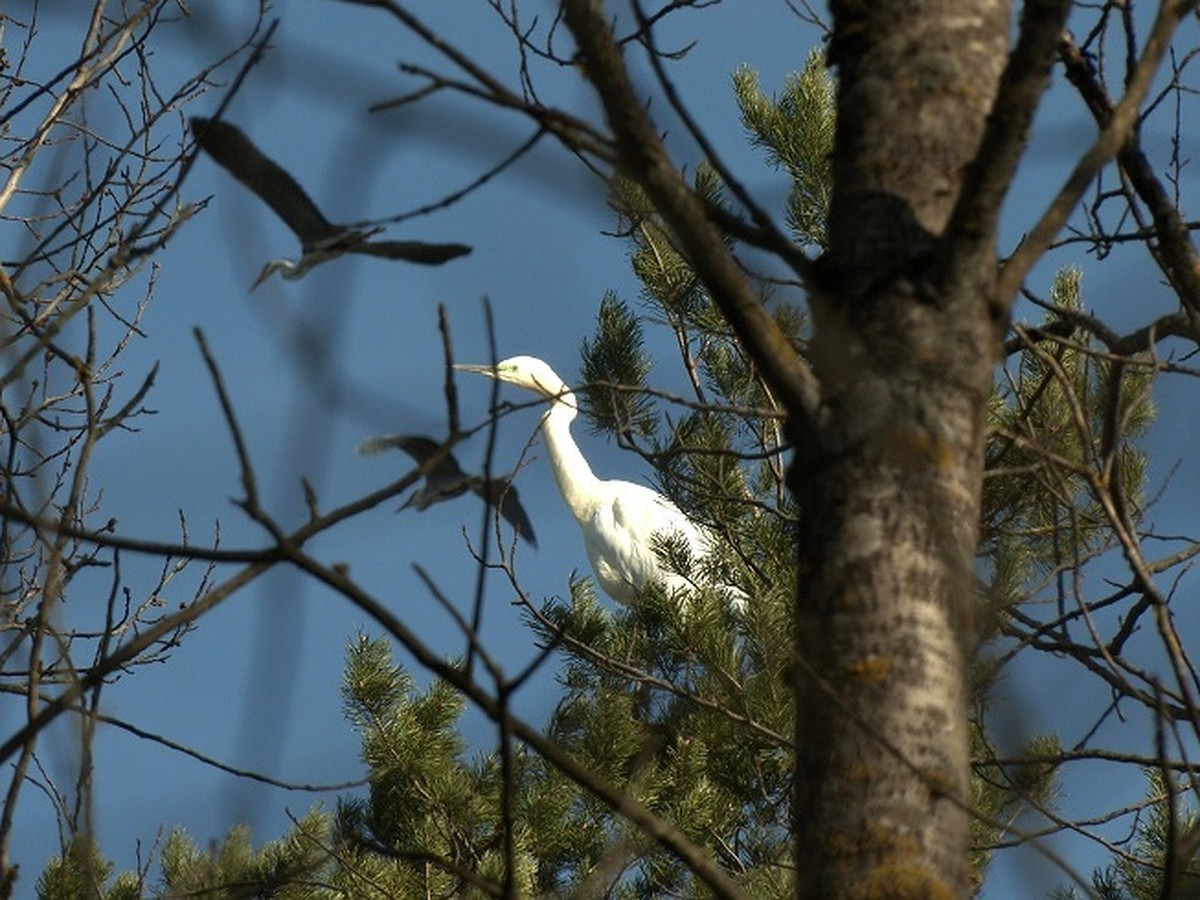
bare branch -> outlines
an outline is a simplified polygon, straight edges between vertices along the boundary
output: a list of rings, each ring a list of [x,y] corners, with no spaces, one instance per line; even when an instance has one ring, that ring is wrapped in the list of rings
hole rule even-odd
[[[1026,275],[1060,231],[1090,183],[1105,165],[1115,157],[1136,126],[1139,108],[1151,86],[1177,25],[1195,6],[1195,2],[1161,1],[1157,17],[1138,64],[1127,85],[1125,94],[1113,110],[1111,117],[1092,146],[1079,161],[1039,221],[1003,267],[998,283],[996,301],[999,310],[1006,315]]]

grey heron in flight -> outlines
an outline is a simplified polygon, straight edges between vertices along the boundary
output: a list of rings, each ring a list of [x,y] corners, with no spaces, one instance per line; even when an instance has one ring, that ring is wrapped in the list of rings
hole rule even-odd
[[[264,201],[299,238],[302,252],[300,260],[272,259],[252,285],[251,291],[277,270],[286,279],[298,279],[314,266],[347,253],[357,253],[430,265],[437,265],[471,252],[471,247],[459,244],[439,244],[416,241],[368,240],[382,228],[362,230],[331,223],[296,181],[281,167],[259,151],[240,129],[224,121],[193,117],[188,121],[197,142],[213,159]]]
[[[401,509],[412,507],[423,510],[434,504],[459,496],[469,490],[482,498],[489,506],[496,508],[517,533],[532,546],[537,546],[534,531],[527,515],[519,501],[516,489],[507,477],[486,478],[481,475],[469,475],[463,471],[454,457],[447,453],[440,463],[426,473],[424,484],[402,505]],[[391,449],[402,449],[419,464],[423,464],[443,446],[425,435],[386,435],[365,440],[358,446],[358,452],[365,455],[375,455]]]
[[[626,481],[598,479],[573,438],[569,427],[579,412],[574,394],[545,361],[530,356],[516,356],[492,365],[458,364],[455,369],[477,373],[530,390],[549,400],[550,406],[540,423],[555,479],[567,506],[582,530],[585,549],[600,587],[615,601],[630,606],[650,583],[657,583],[672,596],[684,597],[702,585],[712,586],[736,615],[744,611],[747,595],[736,586],[712,582],[702,565],[695,565],[687,578],[663,559],[674,554],[668,547],[684,547],[692,562],[701,563],[717,546],[716,535],[691,519],[668,498],[645,486]]]

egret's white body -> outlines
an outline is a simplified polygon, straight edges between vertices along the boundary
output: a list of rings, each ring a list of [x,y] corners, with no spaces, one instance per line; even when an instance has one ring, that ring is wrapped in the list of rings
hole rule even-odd
[[[455,368],[482,374],[531,390],[550,400],[550,409],[543,415],[541,426],[554,476],[566,504],[582,530],[585,548],[599,586],[617,602],[631,605],[646,586],[656,582],[670,594],[681,591],[693,591],[704,581],[693,582],[664,565],[657,548],[683,540],[694,562],[705,558],[713,547],[713,535],[687,517],[672,501],[650,488],[622,480],[598,479],[573,438],[569,427],[579,412],[574,394],[545,361],[529,356],[516,356],[492,366],[460,365]],[[740,610],[745,597],[735,588],[721,586],[731,606]],[[691,575],[701,580],[700,568],[692,566]]]

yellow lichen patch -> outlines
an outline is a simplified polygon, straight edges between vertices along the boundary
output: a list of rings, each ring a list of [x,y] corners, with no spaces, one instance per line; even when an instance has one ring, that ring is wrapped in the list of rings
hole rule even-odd
[[[892,423],[883,436],[881,458],[884,463],[908,470],[924,469],[931,464],[940,472],[949,471],[955,462],[954,448],[950,442],[932,434],[928,430],[906,422]]]
[[[925,771],[925,777],[932,793],[936,796],[955,797],[959,794],[957,783],[952,772],[941,769],[933,769]]]
[[[876,867],[868,881],[863,896],[864,900],[955,900],[958,895],[954,889],[925,868],[915,863],[886,861]]]
[[[872,654],[855,661],[847,667],[847,674],[858,677],[870,683],[877,684],[882,682],[890,675],[891,663],[890,658],[876,654]]]
[[[886,849],[889,857],[900,857],[917,854],[920,850],[920,843],[912,836],[880,824],[872,824],[867,829],[867,839],[873,844],[880,848]]]
[[[864,606],[861,595],[857,590],[852,587],[847,587],[838,594],[836,599],[837,605],[839,610],[844,612],[860,609]]]
[[[843,770],[845,777],[847,781],[864,782],[869,782],[872,778],[874,774],[874,769],[870,765],[859,763],[846,766]]]
[[[955,462],[955,453],[952,444],[948,441],[941,439],[931,439],[930,457],[939,472],[945,473],[951,470]]]
[[[940,342],[919,344],[913,348],[913,359],[918,367],[942,369],[945,365],[945,357]]]
[[[858,895],[867,900],[949,900],[957,895],[951,888],[920,862],[921,849],[915,837],[881,826],[868,828],[868,840],[884,851],[878,863],[868,877],[862,893]]]

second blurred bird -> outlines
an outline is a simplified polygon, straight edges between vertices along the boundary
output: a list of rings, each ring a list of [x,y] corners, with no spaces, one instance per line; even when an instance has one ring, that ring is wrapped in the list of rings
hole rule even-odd
[[[411,495],[401,508],[413,507],[421,511],[432,505],[461,495],[469,490],[482,498],[490,506],[498,509],[505,520],[531,545],[536,547],[536,538],[530,521],[519,501],[516,489],[507,477],[488,478],[464,472],[453,455],[447,452],[443,459],[426,472],[424,484]],[[422,466],[444,446],[425,435],[386,435],[365,440],[358,446],[358,452],[365,455],[376,455],[391,449],[401,449]]]

